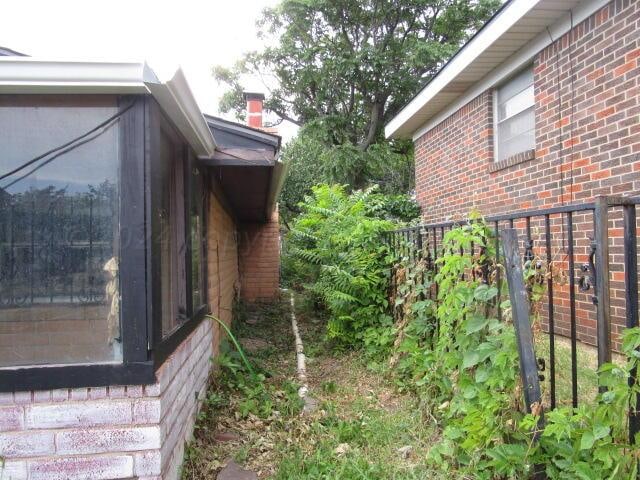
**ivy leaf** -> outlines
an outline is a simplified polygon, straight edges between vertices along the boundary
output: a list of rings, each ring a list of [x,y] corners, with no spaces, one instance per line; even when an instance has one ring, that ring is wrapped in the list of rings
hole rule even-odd
[[[609,391],[607,391],[602,394],[602,401],[607,404],[611,404],[615,399],[616,395],[615,396],[615,392]]]
[[[483,302],[487,302],[494,298],[498,294],[498,289],[495,287],[489,287],[488,285],[482,284],[475,289],[474,296],[475,299]]]
[[[590,431],[586,431],[582,436],[580,444],[580,450],[588,450],[592,448],[594,444],[595,440],[594,433]]]
[[[608,426],[596,423],[593,428],[593,435],[595,440],[597,440],[601,439],[605,437],[609,434],[610,430],[610,427]]]
[[[476,372],[475,377],[475,381],[478,383],[484,383],[490,377],[489,372],[487,368],[481,367]]]
[[[577,477],[583,480],[597,480],[601,478],[595,470],[588,464],[584,462],[579,462],[574,467]]]
[[[487,324],[489,320],[481,315],[476,314],[467,320],[466,325],[466,333],[471,334],[475,333],[483,329]]]
[[[480,356],[479,352],[475,351],[468,351],[464,353],[463,362],[463,369],[471,368],[472,367],[478,364],[480,360]]]

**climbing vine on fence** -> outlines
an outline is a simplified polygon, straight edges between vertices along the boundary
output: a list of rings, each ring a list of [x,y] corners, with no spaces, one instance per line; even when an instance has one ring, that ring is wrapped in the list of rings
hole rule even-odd
[[[402,258],[395,269],[393,295],[396,331],[395,351],[390,361],[400,388],[412,390],[422,398],[427,415],[442,428],[442,438],[430,451],[430,459],[443,469],[465,473],[479,479],[505,478],[522,479],[532,474],[535,464],[542,467],[550,479],[634,479],[639,450],[629,444],[626,424],[629,407],[638,390],[637,384],[628,380],[639,359],[640,329],[630,329],[624,335],[624,351],[628,360],[625,366],[604,365],[599,372],[600,384],[608,390],[599,396],[596,404],[579,408],[563,407],[547,413],[545,427],[539,430],[540,406],[534,406],[534,413],[526,415],[519,376],[518,353],[508,300],[498,305],[498,290],[493,280],[501,267],[497,261],[493,233],[480,217],[476,216],[445,234],[438,260],[429,268],[431,253],[417,263]],[[535,318],[539,309],[534,306],[544,295],[544,279],[553,272],[545,272],[544,262],[530,258],[525,264],[525,275]],[[502,319],[498,318],[498,306],[502,308]]]
[[[519,374],[519,359],[509,302],[505,291],[499,292],[495,281],[502,268],[496,256],[494,233],[478,214],[444,234],[435,253],[427,243],[423,255],[395,258],[381,239],[382,233],[393,228],[393,223],[381,218],[369,202],[371,190],[348,194],[339,186],[318,186],[301,206],[303,211],[289,234],[284,262],[292,286],[300,288],[328,313],[327,335],[343,347],[360,348],[379,366],[384,360],[398,388],[419,396],[427,421],[435,422],[442,434],[429,453],[430,461],[441,470],[476,479],[524,479],[541,467],[550,479],[617,480],[636,478],[640,450],[628,440],[628,412],[640,389],[631,374],[640,360],[640,329],[627,329],[623,336],[624,365],[605,364],[599,371],[599,381],[604,390],[593,403],[575,408],[565,406],[544,414],[543,424],[541,405],[533,405],[533,413],[526,414]],[[541,335],[538,318],[547,280],[562,281],[562,276],[542,260],[530,255],[523,268],[530,298],[534,333]]]

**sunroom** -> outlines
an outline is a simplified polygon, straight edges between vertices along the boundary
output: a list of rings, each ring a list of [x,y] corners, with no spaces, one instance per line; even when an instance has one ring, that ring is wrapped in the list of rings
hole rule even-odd
[[[180,70],[164,82],[144,63],[51,62],[9,56],[0,60],[0,319],[0,391],[33,390],[155,383],[155,371],[208,313],[207,218],[210,191],[231,198],[229,213],[238,229],[231,235],[240,236],[240,224],[267,222],[273,211],[283,171],[277,159],[279,137],[238,125],[217,144],[213,132],[226,122],[202,114]],[[238,146],[233,140],[250,134],[263,139],[264,148]],[[260,150],[261,162],[251,161]],[[233,161],[225,144],[231,142]]]
[[[279,292],[279,247],[277,199],[285,170],[279,161],[280,137],[262,130],[202,114],[180,69],[163,81],[144,63],[70,62],[8,56],[0,58],[0,478],[13,479],[177,479],[185,442],[191,434],[221,337],[218,322],[206,317],[210,313],[228,324],[236,300],[272,300]]]

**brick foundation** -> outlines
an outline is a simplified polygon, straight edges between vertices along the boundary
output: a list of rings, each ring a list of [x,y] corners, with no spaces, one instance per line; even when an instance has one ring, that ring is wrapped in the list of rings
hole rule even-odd
[[[4,480],[104,480],[110,479],[171,480],[179,478],[179,467],[182,463],[185,441],[190,437],[198,408],[205,392],[212,352],[212,328],[209,320],[204,322],[184,341],[158,371],[158,381],[155,385],[72,389],[44,391],[0,393],[0,454],[5,460],[4,470],[0,467],[0,477]]]

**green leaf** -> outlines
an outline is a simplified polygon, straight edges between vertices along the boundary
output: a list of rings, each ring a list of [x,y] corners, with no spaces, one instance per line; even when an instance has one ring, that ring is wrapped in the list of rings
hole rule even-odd
[[[593,432],[589,431],[587,431],[582,435],[580,443],[580,450],[588,450],[592,448],[594,444],[595,440],[595,438]]]
[[[474,293],[474,297],[475,299],[483,302],[487,302],[494,298],[498,294],[498,289],[495,287],[491,287],[485,284],[482,284],[477,287]]]
[[[603,438],[609,435],[610,429],[610,427],[608,426],[596,423],[593,428],[593,435],[595,440],[598,440]]]
[[[468,319],[466,322],[466,333],[471,334],[475,333],[481,330],[489,323],[489,319],[477,314]]]
[[[468,351],[464,353],[463,360],[463,369],[467,369],[473,367],[479,363],[480,359],[480,353],[474,350],[470,351]]]

